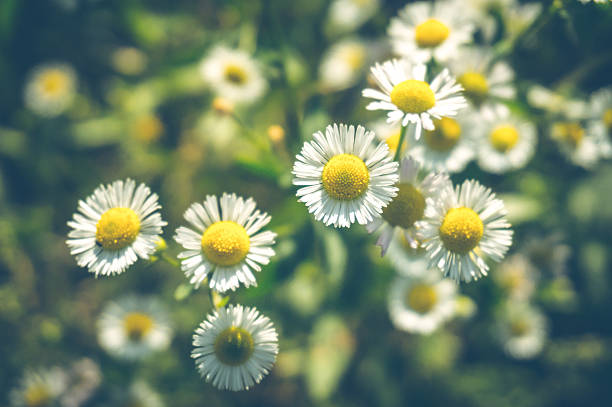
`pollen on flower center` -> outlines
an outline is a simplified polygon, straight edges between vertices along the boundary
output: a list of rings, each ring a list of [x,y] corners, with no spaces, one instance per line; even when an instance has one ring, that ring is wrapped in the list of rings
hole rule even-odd
[[[442,223],[439,229],[440,237],[445,247],[450,251],[459,254],[467,254],[477,246],[484,233],[484,226],[482,221],[478,215],[473,209],[465,207],[451,208],[446,214]]]
[[[421,314],[424,314],[432,310],[437,301],[437,293],[433,286],[425,284],[415,284],[410,287],[406,295],[406,305],[411,309]]]
[[[517,130],[514,126],[510,125],[501,125],[494,128],[491,132],[489,138],[490,142],[494,149],[500,152],[500,153],[504,153],[510,150],[515,146],[519,139],[519,134]]]
[[[399,190],[398,194],[383,210],[382,216],[390,225],[405,228],[410,228],[417,221],[423,218],[425,207],[425,197],[411,184],[398,184]]]
[[[40,384],[35,384],[30,386],[26,389],[24,393],[24,397],[25,405],[34,407],[43,406],[47,405],[52,399],[52,395],[47,386]]]
[[[361,196],[366,191],[369,184],[370,176],[369,172],[364,162],[357,156],[350,154],[340,154],[331,158],[324,167],[321,178],[322,184],[329,196],[337,200],[351,200]]]
[[[140,220],[137,214],[131,208],[116,207],[118,208],[112,208],[103,213],[96,226],[96,242],[105,249],[110,250],[119,250],[125,248],[134,242],[140,230]]]
[[[455,120],[444,116],[443,118],[434,120],[435,129],[431,131],[425,131],[424,136],[424,141],[428,147],[436,151],[445,152],[453,148],[459,140],[461,135],[461,125]]]
[[[240,85],[245,83],[247,79],[247,75],[243,68],[235,65],[227,65],[225,68],[224,77],[230,82],[237,85]]]
[[[401,110],[406,113],[421,113],[427,111],[435,105],[435,95],[428,83],[419,80],[409,79],[395,85],[390,94],[391,102]]]
[[[603,117],[602,119],[608,131],[612,131],[612,108],[609,108],[604,112]]]
[[[415,27],[415,39],[418,46],[422,48],[430,48],[435,47],[441,44],[446,40],[450,33],[450,29],[442,22],[436,19],[429,19]]]
[[[124,328],[130,340],[135,341],[140,341],[150,331],[153,326],[153,319],[149,315],[139,312],[132,312],[127,314],[124,318],[123,322]]]
[[[217,265],[226,266],[231,266],[240,262],[247,256],[250,246],[250,239],[244,227],[233,221],[218,221],[209,226],[202,235],[201,244],[204,255],[211,262]]]
[[[529,324],[524,320],[515,320],[517,321],[513,321],[510,325],[510,330],[512,335],[515,336],[519,336],[517,337],[523,336],[529,332]]]
[[[579,123],[571,122],[566,123],[556,123],[553,127],[553,136],[569,144],[575,148],[580,145],[584,136],[585,131]]]
[[[67,77],[61,71],[57,70],[51,70],[44,73],[41,79],[42,86],[45,92],[51,94],[56,94],[66,87]]]
[[[485,77],[481,74],[477,72],[472,71],[468,71],[459,76],[456,80],[464,87],[464,93],[470,100],[476,104],[480,104],[486,99],[489,89],[487,81]]]
[[[254,349],[254,342],[252,336],[249,332],[242,328],[232,326],[219,333],[214,343],[214,350],[215,354],[221,363],[231,366],[236,366],[244,364],[252,356]]]

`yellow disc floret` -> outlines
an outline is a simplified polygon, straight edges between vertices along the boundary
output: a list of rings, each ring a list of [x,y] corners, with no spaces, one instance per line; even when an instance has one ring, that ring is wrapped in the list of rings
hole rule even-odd
[[[231,366],[236,366],[244,364],[252,356],[254,349],[254,342],[252,336],[249,332],[242,328],[232,326],[219,333],[214,343],[214,348],[215,354],[221,363]]]
[[[473,102],[478,105],[482,103],[486,99],[489,89],[487,81],[485,77],[480,73],[473,71],[468,71],[458,77],[457,80],[464,88],[464,94]]]
[[[435,47],[441,44],[446,40],[450,33],[450,29],[445,24],[438,20],[432,18],[416,26],[415,31],[415,39],[418,46],[422,48],[430,48]]]
[[[350,154],[340,154],[331,158],[324,167],[321,178],[322,184],[329,196],[337,200],[351,200],[359,197],[365,193],[369,184],[370,177],[369,172],[364,162],[357,156]]]
[[[383,210],[382,216],[390,225],[405,228],[410,228],[417,221],[423,218],[425,207],[425,199],[421,192],[415,188],[412,184],[398,184],[399,190],[398,194]]]
[[[119,250],[128,246],[134,242],[140,230],[140,220],[137,214],[131,208],[116,207],[118,208],[112,208],[103,213],[96,227],[96,242],[102,247],[107,250]]]
[[[517,130],[514,126],[510,125],[499,125],[492,130],[489,137],[489,140],[494,149],[501,153],[507,152],[515,146],[519,139],[519,134]]]
[[[519,337],[526,335],[529,331],[530,327],[529,323],[525,320],[518,319],[513,321],[512,321],[510,325],[510,329],[512,336]]]
[[[410,287],[406,296],[406,305],[411,309],[421,314],[424,314],[432,310],[437,301],[437,292],[433,286],[425,284],[415,284]]]
[[[48,405],[52,400],[53,397],[49,387],[41,383],[35,383],[26,388],[23,395],[26,406],[31,407],[40,407]]]
[[[482,221],[478,215],[473,209],[465,207],[451,208],[446,214],[442,223],[439,229],[440,237],[444,245],[449,251],[459,254],[466,254],[475,249],[483,235],[484,231],[484,226]]]
[[[602,119],[604,123],[604,124],[608,130],[608,131],[612,131],[612,108],[608,108],[604,113]]]
[[[584,137],[585,131],[579,123],[573,122],[554,123],[552,130],[553,137],[562,141],[568,144],[574,148],[578,147],[581,143]]]
[[[201,241],[202,250],[207,259],[216,265],[225,266],[232,266],[238,264],[247,256],[250,246],[250,239],[244,227],[233,221],[221,221],[211,224],[204,232]]]
[[[431,131],[424,131],[424,141],[428,147],[436,151],[445,152],[453,148],[459,140],[461,135],[461,125],[455,120],[444,116],[443,118],[434,120],[435,129]]]
[[[126,314],[123,320],[123,323],[125,331],[130,340],[134,341],[138,341],[142,340],[145,335],[150,332],[150,331],[153,326],[153,319],[148,315],[144,313],[138,312],[132,312],[127,314]]]
[[[427,111],[435,105],[435,95],[428,83],[419,80],[409,79],[395,85],[390,94],[391,102],[401,110],[406,113],[421,113]]]
[[[40,80],[44,91],[44,92],[50,95],[55,95],[63,91],[67,88],[68,82],[69,81],[68,77],[65,73],[58,69],[51,69],[42,73]]]
[[[235,65],[226,65],[224,75],[226,80],[234,84],[239,85],[244,84],[247,80],[247,75],[243,68]]]

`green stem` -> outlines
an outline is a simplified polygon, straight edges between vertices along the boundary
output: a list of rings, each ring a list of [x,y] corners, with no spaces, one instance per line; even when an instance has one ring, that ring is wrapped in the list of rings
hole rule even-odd
[[[180,268],[180,262],[176,259],[173,257],[169,256],[166,252],[162,252],[160,256],[161,260],[162,259],[174,267],[179,268]]]
[[[394,157],[394,161],[400,161],[400,159],[402,148],[404,142],[405,136],[409,124],[406,126],[402,126],[400,134],[400,138],[398,144]]]

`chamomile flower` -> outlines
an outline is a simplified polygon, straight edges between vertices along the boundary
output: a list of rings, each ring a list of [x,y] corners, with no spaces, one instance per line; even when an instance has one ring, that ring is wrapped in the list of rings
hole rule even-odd
[[[253,272],[260,272],[263,265],[267,265],[275,252],[271,247],[275,242],[276,233],[260,230],[272,220],[270,216],[257,210],[255,201],[251,198],[245,199],[234,194],[225,193],[219,198],[208,195],[202,204],[194,203],[186,210],[184,217],[191,227],[180,226],[176,231],[175,240],[184,247],[185,251],[181,252],[178,257],[182,259],[181,267],[196,289],[208,277],[210,289],[220,292],[237,289],[241,283],[246,287],[258,285]]]
[[[498,320],[497,329],[497,335],[507,353],[514,358],[519,359],[529,359],[534,357],[541,352],[547,337],[547,324],[544,315],[538,310],[526,303],[513,301],[509,301],[504,307]]]
[[[482,112],[482,120],[475,125],[474,131],[477,139],[478,157],[478,164],[483,170],[494,173],[502,173],[524,167],[532,157],[535,151],[535,146],[537,139],[535,124],[511,115],[510,111],[504,105],[497,105],[490,108],[485,108]]]
[[[525,300],[529,299],[535,290],[537,277],[537,271],[526,256],[519,254],[515,254],[502,261],[493,274],[493,278],[506,294],[513,300]]]
[[[358,28],[374,15],[380,6],[380,0],[334,0],[329,7],[326,23],[326,29],[331,35],[351,32]]]
[[[461,46],[471,42],[474,29],[473,25],[461,10],[463,1],[453,0],[443,0],[433,3],[420,1],[406,5],[399,13],[399,16],[392,19],[388,31],[394,51],[397,55],[406,58],[415,63],[427,63],[432,57],[438,62],[445,62],[456,56]]]
[[[367,46],[364,42],[357,39],[344,39],[334,44],[324,53],[319,70],[319,76],[321,85],[325,90],[334,91],[345,89],[355,84],[363,76],[368,58],[368,50]]]
[[[377,100],[366,105],[367,110],[387,110],[387,123],[395,123],[400,122],[404,127],[411,123],[416,125],[415,139],[419,139],[422,129],[431,130],[435,128],[432,118],[439,118],[457,115],[457,111],[467,106],[465,98],[461,94],[462,88],[449,73],[447,69],[438,74],[430,83],[426,82],[427,69],[425,65],[411,65],[408,61],[393,59],[382,64],[377,63],[371,69],[374,79],[382,91],[369,88],[363,90],[362,96]]]
[[[76,89],[77,81],[75,72],[72,67],[64,63],[49,63],[35,68],[30,74],[27,83],[25,87],[24,96],[26,106],[33,111],[41,116],[52,117],[57,116],[66,110],[70,105],[74,98]]]
[[[607,158],[610,151],[610,141],[602,137],[601,133],[590,133],[582,120],[572,120],[570,121],[560,121],[553,123],[550,129],[550,137],[557,142],[559,148],[569,161],[586,169],[590,169],[594,168],[601,158]]]
[[[376,244],[381,247],[381,253],[384,257],[397,227],[404,233],[404,237],[409,243],[411,247],[415,248],[419,245],[416,239],[416,222],[423,220],[427,200],[436,200],[440,192],[451,184],[447,174],[421,171],[421,163],[409,157],[401,161],[399,181],[396,185],[399,190],[397,195],[383,210],[382,215],[366,225],[366,229],[371,233],[382,228],[382,232]]]
[[[234,102],[238,103],[247,104],[252,103],[261,98],[268,88],[268,84],[262,74],[261,69],[255,60],[246,52],[219,46],[214,48],[202,62],[200,66],[200,72],[204,80],[213,90],[217,95]]]
[[[483,259],[483,255],[497,262],[501,261],[512,242],[512,232],[506,217],[507,212],[502,201],[488,188],[473,180],[466,180],[462,185],[455,188],[449,187],[442,191],[438,200],[427,205],[425,219],[420,225],[420,233],[432,267],[436,267],[457,282],[463,281],[470,282],[486,275],[489,268]]]
[[[11,407],[32,407],[53,406],[57,404],[62,393],[66,390],[68,383],[68,375],[61,369],[56,367],[48,369],[29,370],[25,372],[17,387],[10,392]]]
[[[68,235],[67,245],[81,267],[86,267],[97,276],[118,274],[123,272],[140,258],[147,259],[156,249],[156,245],[162,232],[162,227],[166,225],[158,211],[160,207],[157,194],[151,192],[145,184],[136,185],[135,181],[128,179],[124,181],[119,180],[107,185],[101,185],[84,201],[78,201],[78,211],[73,216],[73,220],[67,223],[72,229]]]
[[[164,350],[169,346],[173,332],[170,326],[170,321],[165,309],[160,302],[153,298],[129,296],[109,303],[103,311],[98,321],[98,341],[101,347],[114,357],[130,360],[142,359],[154,352]]]
[[[413,248],[405,237],[404,233],[397,229],[394,237],[390,242],[386,256],[398,274],[410,276],[420,273],[424,270],[429,269],[429,261],[422,246],[418,246],[417,248]]]
[[[230,305],[226,308],[221,308],[208,315],[196,330],[193,339],[194,349],[192,353],[197,368],[203,378],[219,389],[235,391],[247,390],[255,384],[260,382],[264,376],[268,374],[274,363],[278,352],[278,336],[273,324],[267,317],[259,313],[257,309],[240,305]]]
[[[440,272],[426,268],[418,272],[415,271],[412,275],[400,275],[396,277],[391,286],[388,299],[388,307],[391,320],[397,329],[419,334],[429,334],[433,332],[442,324],[452,318],[456,310],[456,287],[451,281],[441,278]]]
[[[301,187],[296,191],[300,201],[305,203],[310,213],[314,214],[315,219],[336,227],[350,227],[352,223],[366,224],[379,217],[383,209],[397,193],[398,188],[393,185],[399,180],[398,164],[391,159],[387,145],[382,142],[374,145],[375,134],[361,126],[334,125],[327,126],[324,134],[320,131],[313,134],[314,140],[305,143],[293,166],[293,184]]]

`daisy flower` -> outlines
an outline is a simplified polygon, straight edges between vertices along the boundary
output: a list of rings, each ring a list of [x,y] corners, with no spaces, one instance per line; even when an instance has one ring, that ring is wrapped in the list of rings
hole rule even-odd
[[[503,345],[505,351],[514,358],[519,359],[529,359],[534,357],[541,352],[547,337],[547,324],[544,315],[538,310],[526,303],[513,301],[509,301],[503,309],[496,328],[497,337]]]
[[[461,46],[472,41],[474,27],[465,14],[459,11],[463,9],[463,1],[455,0],[444,0],[433,3],[420,1],[406,5],[399,13],[399,16],[392,19],[388,31],[395,54],[417,63],[424,63],[433,58],[438,62],[445,62],[456,56]]]
[[[139,379],[130,385],[126,392],[123,392],[116,396],[117,399],[116,403],[120,406],[136,406],[159,407],[163,407],[166,405],[163,400],[160,394],[155,391],[149,384]]]
[[[97,276],[118,274],[123,272],[140,258],[147,259],[156,249],[163,227],[167,224],[157,211],[162,207],[158,204],[158,196],[143,183],[136,187],[135,181],[128,179],[124,181],[119,180],[107,185],[101,185],[84,201],[78,201],[78,211],[73,216],[73,220],[66,223],[72,228],[68,235],[67,245],[81,267],[86,267]]]
[[[399,193],[393,199],[383,210],[382,215],[366,225],[366,229],[371,233],[382,228],[382,232],[376,244],[381,247],[381,254],[384,256],[394,235],[397,227],[404,233],[404,237],[414,249],[419,245],[415,238],[416,230],[415,223],[423,219],[426,206],[426,200],[436,200],[442,190],[451,185],[448,175],[442,173],[422,172],[420,163],[409,157],[401,161],[399,181],[396,185]]]
[[[397,172],[398,164],[391,159],[387,145],[382,142],[377,145],[373,143],[375,134],[361,126],[334,125],[327,126],[324,134],[320,131],[313,134],[314,140],[305,143],[293,166],[293,184],[301,187],[296,191],[300,201],[305,203],[310,213],[314,214],[316,220],[321,220],[327,225],[338,227],[349,227],[356,221],[360,224],[366,224],[379,217],[383,209],[397,193],[398,188],[393,185],[400,179]]]
[[[247,104],[252,103],[261,98],[268,88],[268,85],[262,74],[261,69],[255,60],[246,52],[239,50],[235,50],[220,46],[214,48],[202,62],[200,66],[200,72],[203,79],[213,90],[218,95],[226,99],[234,102]]]
[[[452,318],[456,310],[456,286],[450,281],[442,279],[438,271],[426,268],[413,272],[411,276],[405,275],[396,276],[389,291],[388,306],[390,317],[393,324],[397,329],[418,334],[429,334],[433,332],[442,324]]]
[[[66,389],[68,384],[68,375],[60,368],[57,367],[48,369],[27,370],[24,374],[17,387],[10,392],[11,406],[17,407],[44,406],[49,406],[56,405],[59,401],[60,397]]]
[[[605,158],[610,158],[612,155],[612,143],[609,141],[612,136],[612,88],[605,88],[592,94],[588,107],[588,119],[587,130],[589,134],[593,134],[599,141],[602,150],[601,155]]]
[[[234,194],[224,193],[219,200],[216,196],[207,196],[202,204],[194,203],[186,210],[184,217],[193,228],[181,226],[176,231],[175,240],[186,249],[177,256],[182,259],[181,267],[196,289],[208,277],[210,289],[220,292],[237,289],[241,283],[246,287],[258,285],[253,272],[261,272],[261,265],[267,265],[275,252],[271,247],[275,242],[276,233],[260,230],[272,220],[269,215],[256,210],[256,203],[252,198],[244,199]]]
[[[536,275],[537,271],[526,256],[519,254],[515,254],[501,262],[493,274],[493,278],[508,296],[514,300],[526,300],[530,298],[534,291],[536,286]]]
[[[505,40],[510,40],[514,38],[533,22],[540,13],[542,8],[540,4],[534,3],[522,3],[517,0],[469,0],[464,2],[462,10],[479,29],[486,43],[492,43],[502,28]],[[501,23],[501,28],[497,23]]]
[[[347,33],[355,30],[361,26],[374,15],[380,6],[380,0],[334,0],[329,7],[326,23],[326,29],[331,35],[338,34]]]
[[[449,187],[442,191],[438,200],[427,204],[425,219],[420,226],[420,233],[432,267],[437,267],[457,282],[463,281],[469,282],[486,275],[489,268],[482,257],[484,255],[497,262],[503,258],[512,241],[512,232],[506,217],[507,212],[502,201],[496,198],[492,191],[474,180],[466,180],[462,185],[455,188]]]
[[[387,122],[392,123],[400,122],[405,128],[410,122],[416,125],[415,139],[419,139],[422,128],[433,131],[435,127],[432,119],[456,115],[457,111],[467,106],[465,98],[460,94],[462,88],[449,73],[446,68],[429,83],[425,82],[427,70],[425,65],[411,65],[408,61],[393,59],[382,64],[377,63],[370,69],[376,82],[382,91],[369,88],[363,90],[362,96],[377,100],[366,105],[367,110],[387,110]]]
[[[33,111],[41,116],[52,117],[57,116],[66,110],[71,104],[74,98],[76,89],[77,81],[75,71],[69,65],[62,63],[50,63],[39,66],[33,69],[26,84],[24,92],[24,97],[26,106]]]
[[[429,268],[429,261],[422,246],[418,246],[417,248],[413,248],[400,229],[396,229],[394,238],[390,242],[386,256],[396,271],[401,275],[411,276],[415,273],[419,273]]]
[[[114,357],[130,360],[142,359],[154,352],[164,350],[169,346],[172,336],[169,317],[161,303],[155,299],[145,297],[129,296],[109,303],[103,311],[97,323],[98,329],[98,341],[101,347]]]
[[[524,167],[534,155],[537,138],[536,128],[534,124],[511,115],[509,109],[502,105],[497,105],[492,108],[485,108],[482,112],[481,120],[475,124],[474,131],[477,140],[478,156],[478,164],[483,170],[498,174]]]
[[[369,124],[368,128],[372,129],[380,141],[384,141],[388,146],[391,156],[394,156],[397,150],[401,136],[401,127],[400,123],[390,124],[383,120],[379,120]],[[408,141],[405,139],[402,144],[402,150],[400,156],[403,156],[408,146]]]
[[[357,39],[354,38],[342,40],[334,44],[324,53],[319,69],[319,76],[321,85],[325,90],[334,91],[345,89],[355,84],[362,76],[364,72],[368,58],[368,49],[365,43]]]
[[[192,356],[195,360],[196,366],[202,377],[216,387],[222,390],[229,390],[234,391],[247,390],[255,384],[260,382],[264,376],[268,374],[274,363],[278,352],[278,336],[273,324],[269,318],[260,314],[257,309],[240,305],[230,305],[226,308],[221,308],[208,315],[196,330],[193,336],[193,347]]]
[[[608,158],[612,149],[610,141],[607,137],[602,137],[602,132],[589,132],[585,126],[583,121],[577,120],[561,121],[553,123],[550,129],[550,137],[557,142],[559,148],[569,161],[586,169],[591,169],[603,158]]]

